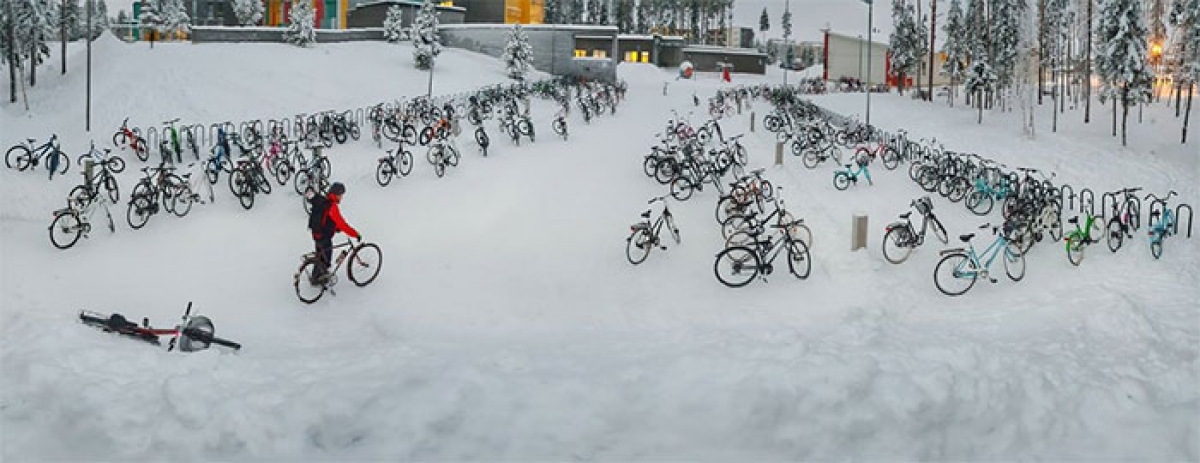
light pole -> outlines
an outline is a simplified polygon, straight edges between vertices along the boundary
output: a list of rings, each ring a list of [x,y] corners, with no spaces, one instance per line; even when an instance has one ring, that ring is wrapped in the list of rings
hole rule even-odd
[[[873,48],[872,44],[873,10],[873,0],[863,0],[868,6],[868,31],[867,54],[867,65],[866,112],[865,121],[869,130],[870,126],[870,98],[872,87],[871,83],[872,75],[872,54]]]
[[[864,44],[862,35],[857,35],[860,43],[858,58],[858,65],[859,63],[858,71],[858,75],[857,75],[859,83],[864,82],[863,77],[863,52]]]
[[[84,37],[86,44],[87,56],[86,87],[85,124],[85,131],[90,132],[90,112],[91,80],[91,50],[92,8],[92,0],[88,0],[85,4],[87,11],[87,26]]]

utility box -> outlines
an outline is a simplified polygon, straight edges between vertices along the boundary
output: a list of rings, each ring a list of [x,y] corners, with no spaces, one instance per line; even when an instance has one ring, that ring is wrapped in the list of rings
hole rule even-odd
[[[775,147],[775,165],[783,165],[783,159],[784,143],[778,140]]]
[[[754,132],[755,130],[755,112],[751,110],[750,117],[750,132]]]
[[[85,185],[90,185],[93,183],[94,173],[94,164],[92,158],[84,159],[83,173]]]
[[[852,245],[851,250],[853,251],[867,247],[868,225],[868,215],[861,213],[854,215],[852,221]]]

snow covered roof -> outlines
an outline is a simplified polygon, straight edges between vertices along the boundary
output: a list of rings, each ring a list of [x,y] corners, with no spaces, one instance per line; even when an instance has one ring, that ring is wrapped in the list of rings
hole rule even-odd
[[[683,48],[683,53],[719,54],[753,56],[761,56],[765,57],[766,55],[754,49],[740,48],[733,48],[714,46],[689,46]]]

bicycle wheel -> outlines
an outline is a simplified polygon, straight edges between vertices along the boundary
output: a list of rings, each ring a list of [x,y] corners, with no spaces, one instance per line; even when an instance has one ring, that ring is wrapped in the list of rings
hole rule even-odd
[[[107,191],[109,197],[112,203],[115,204],[119,202],[119,186],[115,178],[111,176],[106,176],[104,181],[104,185]]]
[[[901,226],[890,230],[884,235],[882,246],[883,254],[886,260],[893,264],[899,264],[904,262],[912,252],[913,248],[910,243],[911,239],[911,231],[906,227]]]
[[[994,201],[991,196],[992,195],[977,190],[967,196],[965,204],[970,211],[979,216],[983,216],[988,214],[994,206]]]
[[[327,288],[322,284],[319,285],[313,284],[313,276],[319,273],[318,261],[311,259],[307,259],[300,267],[298,271],[294,276],[294,286],[298,297],[303,303],[310,304],[321,298]]]
[[[714,266],[714,274],[721,283],[732,288],[743,287],[752,281],[758,274],[760,266],[760,261],[757,253],[750,248],[738,246],[726,249],[717,254]]]
[[[810,150],[804,153],[802,157],[802,161],[804,166],[809,169],[815,169],[819,165],[820,161],[820,157],[818,153]]]
[[[449,144],[445,146],[445,157],[447,164],[453,167],[457,167],[460,156],[454,146]]]
[[[149,154],[146,145],[145,141],[142,137],[138,137],[134,139],[134,145],[133,147],[136,155],[140,161],[144,162],[149,159]]]
[[[934,232],[934,236],[941,242],[944,244],[948,244],[948,238],[947,233],[944,227],[936,217],[930,215],[929,219],[931,228]]]
[[[1115,217],[1109,220],[1106,229],[1107,237],[1106,242],[1111,252],[1116,252],[1122,245],[1125,232],[1120,221]]]
[[[173,202],[172,207],[172,211],[176,216],[181,218],[186,216],[190,211],[194,201],[195,195],[187,184],[177,188],[171,200]]]
[[[743,208],[738,202],[733,199],[733,194],[732,190],[730,196],[722,197],[719,201],[715,213],[715,217],[718,223],[722,223],[731,216],[740,214]]]
[[[376,171],[376,179],[378,184],[382,187],[387,187],[394,175],[394,170],[388,158],[379,159]]]
[[[397,169],[401,176],[406,176],[410,174],[414,165],[412,153],[406,150],[398,156]]]
[[[26,170],[29,166],[31,162],[31,157],[30,150],[26,147],[22,145],[15,145],[6,152],[5,159],[5,165],[9,168],[14,168],[20,171]]]
[[[626,252],[627,258],[631,264],[637,265],[643,262],[647,257],[653,245],[650,234],[646,228],[640,228],[632,232],[632,233],[627,239],[627,245]]]
[[[680,201],[685,201],[691,197],[693,192],[692,182],[686,178],[681,176],[674,179],[670,184],[670,193],[673,198]]]
[[[951,296],[957,296],[963,294],[972,288],[978,276],[978,272],[972,260],[965,253],[957,252],[945,256],[939,262],[935,268],[934,278],[936,287],[944,294]]]
[[[1063,238],[1063,230],[1061,218],[1059,212],[1051,211],[1048,219],[1049,235],[1053,241],[1057,242]]]
[[[1013,243],[1009,243],[1004,250],[1004,264],[1006,273],[1012,281],[1019,281],[1024,277],[1025,271],[1025,258],[1023,252],[1014,248]]]
[[[434,171],[438,178],[442,178],[444,176],[445,172],[445,164],[440,162],[435,164],[434,165]]]
[[[1067,257],[1070,263],[1075,266],[1079,266],[1084,258],[1084,252],[1086,245],[1081,237],[1072,234],[1067,238],[1065,246]]]
[[[1152,255],[1155,259],[1160,259],[1162,252],[1162,243],[1161,237],[1156,240],[1150,242],[1150,251]]]
[[[124,171],[126,167],[125,161],[120,157],[115,155],[111,155],[107,163],[109,169],[113,174],[118,174]]]
[[[357,286],[362,287],[367,285],[374,281],[381,270],[383,260],[380,248],[376,244],[368,243],[359,246],[349,257],[347,263],[347,270],[349,279]]]
[[[289,162],[281,159],[276,161],[274,175],[276,180],[280,186],[285,185],[288,181],[293,173],[293,170]]]
[[[790,241],[788,245],[788,259],[789,271],[795,276],[800,279],[805,279],[810,275],[811,269],[811,256],[808,247],[804,242],[798,241]]]
[[[76,212],[73,211],[59,214],[53,221],[49,229],[50,240],[55,247],[59,249],[67,249],[73,246],[80,238],[83,232],[83,226]]]
[[[675,223],[672,215],[667,215],[664,220],[665,220],[664,225],[673,239],[676,244],[680,244],[681,240],[680,232]]]
[[[147,223],[150,217],[154,212],[155,204],[148,196],[142,195],[136,195],[132,197],[127,210],[127,222],[133,230],[140,229]]]
[[[721,225],[722,238],[727,239],[733,234],[739,231],[749,231],[752,227],[752,223],[747,217],[739,215],[729,216]]]
[[[123,148],[127,140],[126,133],[122,130],[118,130],[113,136],[112,140],[114,146],[119,148]]]
[[[846,173],[842,172],[838,172],[834,174],[833,183],[837,190],[843,191],[847,189],[850,183],[849,177]]]
[[[207,180],[211,185],[216,183],[219,179],[220,168],[214,159],[210,159],[205,165],[204,172]]]
[[[787,227],[789,236],[794,240],[803,242],[810,252],[813,247],[813,235],[809,227],[803,224],[793,224]]]
[[[889,170],[893,170],[897,168],[899,164],[899,154],[894,148],[888,147],[882,155],[881,159],[885,168]]]
[[[677,175],[677,166],[675,160],[671,158],[666,158],[659,161],[656,167],[654,178],[661,184],[668,185]]]
[[[969,181],[961,177],[956,177],[950,181],[949,193],[946,197],[953,202],[958,202],[962,200],[971,189],[971,185]]]

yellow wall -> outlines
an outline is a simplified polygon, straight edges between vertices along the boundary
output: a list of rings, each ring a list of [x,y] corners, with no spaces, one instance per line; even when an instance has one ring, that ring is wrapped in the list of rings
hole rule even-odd
[[[505,0],[505,23],[510,24],[542,24],[544,20],[544,0]]]

